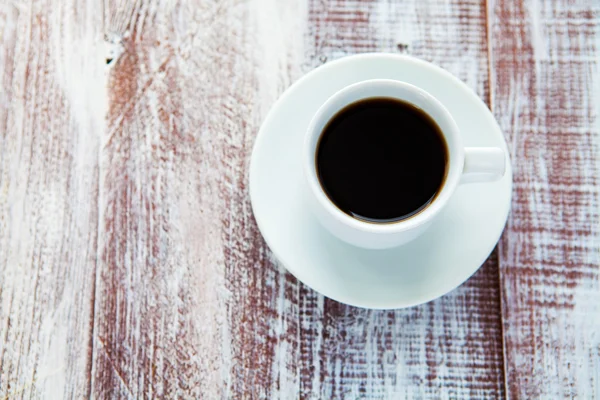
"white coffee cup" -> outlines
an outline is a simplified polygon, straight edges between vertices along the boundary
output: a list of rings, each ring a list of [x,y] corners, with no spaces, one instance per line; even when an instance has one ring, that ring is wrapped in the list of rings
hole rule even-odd
[[[404,244],[416,238],[428,228],[446,205],[459,184],[478,182],[491,182],[499,179],[504,175],[506,155],[502,149],[494,147],[464,147],[458,127],[448,110],[434,97],[425,91],[411,84],[393,80],[368,80],[345,87],[329,98],[317,111],[308,127],[303,152],[303,169],[308,188],[308,201],[313,212],[324,227],[341,240],[356,246],[373,249],[389,248]],[[448,150],[447,175],[438,193],[432,202],[416,214],[400,221],[389,223],[375,223],[357,219],[340,210],[329,198],[324,191],[317,175],[316,152],[320,137],[328,122],[340,111],[350,104],[369,98],[391,98],[412,104],[426,113],[436,122],[445,139]]]

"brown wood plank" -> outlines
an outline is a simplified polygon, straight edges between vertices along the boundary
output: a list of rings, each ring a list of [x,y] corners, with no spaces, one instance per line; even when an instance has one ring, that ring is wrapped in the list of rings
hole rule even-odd
[[[515,182],[512,212],[499,254],[502,289],[502,300],[508,396],[512,398],[600,398],[600,257],[600,166],[598,162],[600,151],[599,117],[600,113],[600,3],[593,1],[558,1],[495,1],[490,3],[492,30],[493,109],[507,136],[513,159]]]
[[[247,168],[252,145],[261,120],[279,94],[300,74],[302,3],[289,3],[198,0],[187,2],[111,1],[105,14],[107,30],[115,41],[122,36],[123,53],[113,61],[109,84],[111,92],[108,126],[101,162],[100,229],[100,259],[96,299],[93,387],[97,398],[125,397],[166,398],[289,398],[298,392],[297,357],[298,283],[273,263],[253,219],[247,191]]]
[[[301,291],[300,313],[301,323],[300,353],[301,367],[301,398],[362,398],[377,399],[400,398],[501,398],[504,393],[504,385],[497,258],[495,253],[480,271],[459,289],[431,303],[411,309],[395,311],[369,311],[346,306],[326,299],[303,287]],[[309,22],[309,58],[314,65],[349,54],[368,51],[403,52],[431,61],[451,71],[472,87],[484,99],[488,99],[489,89],[485,4],[478,1],[409,1],[401,3],[382,1],[342,1],[324,2],[310,1]]]
[[[83,398],[89,395],[89,383],[96,255],[98,170],[99,141],[104,122],[104,64],[98,39],[101,35],[101,21],[96,2],[55,1],[14,1],[0,3],[0,148],[0,398]]]

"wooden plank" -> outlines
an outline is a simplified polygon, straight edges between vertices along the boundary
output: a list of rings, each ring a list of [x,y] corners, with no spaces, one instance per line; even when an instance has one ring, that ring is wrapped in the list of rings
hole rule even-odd
[[[89,395],[89,376],[91,365],[91,337],[96,257],[98,169],[99,140],[104,122],[104,61],[97,45],[101,24],[95,2],[77,2],[59,1],[13,1],[0,3],[0,163],[0,398],[82,398]]]
[[[501,398],[504,393],[504,386],[497,260],[495,253],[482,269],[463,286],[440,299],[420,307],[397,311],[369,311],[338,304],[302,287],[300,303],[300,369],[302,398],[362,398],[377,399],[400,398]],[[478,1],[417,1],[398,2],[353,0],[326,2],[310,1],[308,55],[311,66],[349,54],[368,51],[404,52],[433,62],[453,72],[487,100],[489,90],[485,4]]]
[[[490,3],[492,24],[493,110],[507,135],[515,169],[515,186],[512,213],[501,247],[500,263],[508,396],[512,398],[600,398],[600,243],[599,176],[600,132],[598,123],[600,114],[600,3],[593,1],[531,1],[520,2],[498,1]]]
[[[291,398],[298,392],[297,360],[298,282],[274,265],[254,222],[247,192],[247,168],[252,145],[261,120],[282,90],[300,75],[303,15],[302,2],[197,0],[188,2],[110,2],[106,14],[107,33],[117,44],[121,37],[123,53],[111,63],[109,126],[105,137],[101,162],[100,221],[100,260],[97,286],[93,386],[96,397],[199,398]]]

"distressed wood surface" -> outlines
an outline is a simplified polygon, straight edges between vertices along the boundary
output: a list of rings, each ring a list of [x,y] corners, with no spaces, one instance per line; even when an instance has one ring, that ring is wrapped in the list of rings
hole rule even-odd
[[[496,1],[490,5],[492,45],[493,110],[507,136],[515,168],[513,208],[500,248],[500,263],[507,391],[512,399],[600,398],[600,61],[600,2],[542,1],[529,0],[522,2]]]
[[[11,0],[0,3],[0,364],[0,398],[371,398],[600,398],[600,329],[598,175],[600,164],[598,119],[600,84],[598,61],[600,10],[596,2],[479,0],[343,0],[105,1]],[[472,87],[491,107],[507,135],[515,169],[514,208],[499,249],[469,281],[451,293],[431,303],[407,310],[387,311],[362,310],[331,301],[309,289],[279,267],[258,233],[248,198],[247,173],[252,144],[262,120],[278,96],[300,76],[323,63],[350,54],[372,51],[401,52],[425,59],[448,69]]]
[[[101,32],[99,13],[92,2],[79,4],[75,13],[75,2],[51,1],[0,2],[0,398],[61,398],[65,396],[81,398],[89,394],[92,350],[92,330],[97,258],[98,220],[98,167],[99,141],[105,118],[105,95],[103,59],[97,51]]]

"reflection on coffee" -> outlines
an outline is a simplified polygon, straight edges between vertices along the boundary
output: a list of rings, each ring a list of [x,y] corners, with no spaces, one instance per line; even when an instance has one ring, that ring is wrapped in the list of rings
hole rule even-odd
[[[321,185],[332,202],[341,210],[359,220],[380,223],[398,222],[408,218],[424,209],[433,201],[443,185],[448,167],[448,150],[444,137],[434,120],[424,112],[413,105],[396,99],[384,98],[369,98],[346,106],[332,118],[322,132],[316,153],[317,172]]]

